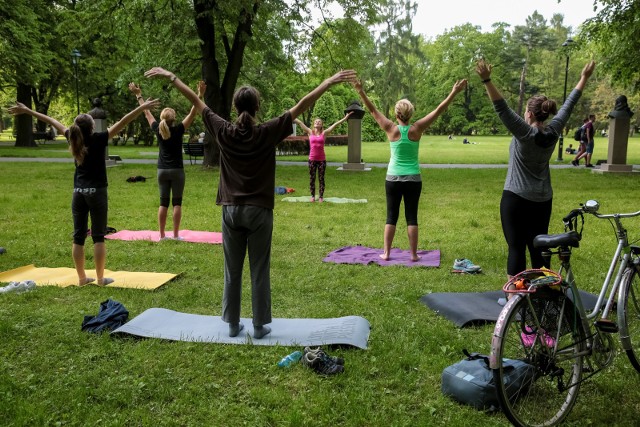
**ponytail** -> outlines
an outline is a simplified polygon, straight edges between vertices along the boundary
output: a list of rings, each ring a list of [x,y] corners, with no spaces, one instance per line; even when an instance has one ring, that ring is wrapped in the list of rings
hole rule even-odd
[[[260,96],[258,91],[254,87],[248,86],[243,86],[236,91],[233,98],[233,103],[238,115],[236,123],[240,128],[251,128],[255,123],[255,117],[260,105]]]
[[[88,150],[85,144],[85,135],[89,136],[93,131],[94,122],[92,117],[87,114],[78,115],[69,129],[69,140],[70,142],[69,149],[77,164],[81,166],[88,151]]]
[[[168,140],[171,136],[171,132],[170,128],[175,121],[175,111],[170,108],[166,108],[162,110],[160,115],[161,121],[159,125],[159,131],[160,135],[164,140]]]

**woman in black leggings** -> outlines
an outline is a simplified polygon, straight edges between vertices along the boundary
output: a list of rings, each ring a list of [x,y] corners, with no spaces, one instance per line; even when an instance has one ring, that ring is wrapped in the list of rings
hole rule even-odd
[[[182,203],[185,180],[182,152],[183,136],[193,122],[197,113],[196,109],[192,106],[190,112],[181,122],[176,124],[176,112],[171,108],[164,108],[160,115],[161,121],[158,123],[150,111],[145,111],[145,116],[151,128],[155,132],[159,147],[157,178],[160,196],[160,205],[158,211],[158,220],[160,239],[164,241],[166,223],[170,200],[173,206],[172,218],[173,224],[173,239],[180,240],[179,232],[182,215]],[[140,87],[134,83],[130,83],[129,88],[140,104],[144,102]],[[198,96],[201,100],[204,95],[204,82],[200,82],[198,89]]]
[[[72,199],[72,213],[74,225],[72,255],[78,276],[78,284],[82,286],[97,280],[97,284],[101,286],[112,283],[113,279],[104,277],[106,258],[106,250],[104,239],[107,226],[108,203],[107,194],[107,180],[105,150],[109,140],[116,135],[144,111],[159,106],[159,100],[148,99],[124,117],[105,132],[94,132],[94,119],[88,114],[79,114],[68,129],[55,119],[33,110],[20,103],[8,109],[9,113],[14,115],[28,114],[50,125],[69,140],[69,149],[75,159],[74,189]],[[85,258],[84,245],[87,235],[89,215],[91,219],[91,236],[94,243],[94,257],[96,278],[87,277],[85,270]]]
[[[509,149],[510,153],[506,180],[500,206],[500,211],[503,231],[508,247],[507,274],[509,278],[526,269],[526,250],[529,249],[532,269],[545,266],[539,250],[533,247],[533,240],[536,235],[548,233],[552,207],[552,192],[549,161],[555,150],[556,143],[584,89],[595,67],[595,63],[591,61],[584,66],[580,80],[559,111],[555,102],[543,95],[536,95],[527,100],[527,108],[523,118],[510,109],[500,93],[491,80],[492,66],[481,59],[477,64],[476,70],[486,88],[487,93],[500,119],[513,136]],[[555,115],[548,124],[544,124],[550,115]]]

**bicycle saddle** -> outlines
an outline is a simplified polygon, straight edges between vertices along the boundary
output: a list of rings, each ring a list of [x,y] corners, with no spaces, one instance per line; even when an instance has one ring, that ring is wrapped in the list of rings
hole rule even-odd
[[[539,235],[535,237],[533,243],[534,247],[539,248],[573,247],[577,248],[581,239],[581,235],[573,230],[565,233],[555,234],[547,234]]]

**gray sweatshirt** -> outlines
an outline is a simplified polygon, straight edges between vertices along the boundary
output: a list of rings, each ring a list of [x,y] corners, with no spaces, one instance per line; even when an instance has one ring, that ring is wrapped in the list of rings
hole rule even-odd
[[[575,106],[582,94],[581,90],[574,89],[558,112],[542,130],[537,127],[531,126],[521,117],[509,108],[505,100],[494,101],[494,107],[502,122],[513,135],[509,150],[510,154],[507,175],[504,190],[510,191],[530,201],[541,202],[551,200],[553,195],[550,176],[549,161],[555,150],[556,143]]]

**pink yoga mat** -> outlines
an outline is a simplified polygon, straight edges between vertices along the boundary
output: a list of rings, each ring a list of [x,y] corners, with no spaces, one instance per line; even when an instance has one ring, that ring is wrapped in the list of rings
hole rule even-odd
[[[160,241],[159,231],[145,230],[134,231],[128,230],[122,230],[115,233],[109,234],[105,236],[106,239],[121,240],[129,241],[134,240],[144,240],[158,242]],[[218,232],[196,231],[188,230],[180,230],[179,235],[182,241],[197,243],[222,244],[222,234]],[[173,234],[167,234],[168,236]]]
[[[390,255],[390,259],[386,262],[379,257],[383,253],[383,249],[377,249],[360,246],[347,246],[330,252],[324,259],[323,262],[330,262],[348,264],[361,264],[365,265],[373,263],[383,266],[396,265],[401,265],[411,267],[440,267],[440,250],[416,251],[421,258],[417,261],[411,261],[409,251],[392,248]]]

